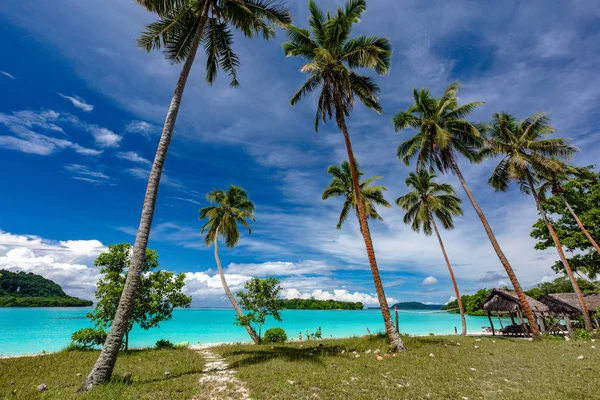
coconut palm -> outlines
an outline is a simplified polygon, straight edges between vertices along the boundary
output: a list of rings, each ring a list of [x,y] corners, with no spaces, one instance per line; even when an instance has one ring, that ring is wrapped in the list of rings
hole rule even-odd
[[[462,322],[462,335],[467,335],[466,319],[458,286],[436,222],[436,217],[445,229],[450,230],[454,228],[453,217],[463,215],[460,198],[456,194],[452,186],[448,184],[441,184],[433,181],[437,175],[421,168],[417,173],[410,173],[405,182],[412,191],[396,200],[396,204],[406,212],[403,220],[405,224],[410,224],[412,229],[416,232],[422,231],[428,236],[435,232],[438,240],[454,287]]]
[[[291,26],[286,29],[289,41],[283,44],[285,54],[289,57],[295,56],[304,58],[306,63],[300,70],[310,76],[299,90],[295,93],[290,102],[292,106],[296,104],[305,96],[316,91],[320,91],[314,125],[316,131],[320,122],[335,117],[338,128],[343,132],[357,205],[361,203],[360,183],[351,142],[346,122],[354,106],[356,97],[367,107],[381,113],[382,109],[378,99],[379,88],[371,77],[359,73],[354,70],[372,69],[380,75],[388,74],[392,52],[389,39],[381,37],[358,36],[350,38],[352,28],[366,9],[366,0],[348,0],[343,8],[340,7],[334,15],[324,13],[316,4],[315,0],[309,0],[309,22],[311,30]],[[381,281],[364,208],[358,207],[359,219],[377,294],[384,320],[386,332],[392,348],[402,350],[406,349],[393,323]]]
[[[484,157],[499,155],[503,156],[487,182],[498,191],[506,191],[511,181],[516,182],[524,193],[531,194],[556,246],[558,253],[580,302],[586,329],[591,330],[592,326],[586,303],[557,236],[540,201],[535,185],[539,177],[555,175],[565,171],[565,164],[557,158],[569,159],[577,149],[562,138],[544,138],[555,131],[549,124],[549,118],[542,113],[537,113],[521,121],[517,121],[513,116],[505,113],[494,114],[491,124],[486,129],[486,146],[481,152]]]
[[[232,248],[236,245],[240,237],[239,224],[248,229],[251,234],[251,229],[248,223],[248,219],[254,221],[254,217],[255,207],[253,202],[249,200],[246,191],[242,188],[237,186],[231,185],[226,192],[222,190],[215,189],[208,193],[206,197],[209,202],[214,204],[205,207],[200,210],[200,220],[208,220],[202,228],[201,235],[206,230],[205,242],[207,246],[214,245],[214,253],[216,262],[223,287],[226,294],[240,319],[243,319],[244,313],[238,304],[227,283],[218,253],[219,234],[225,239],[227,247]],[[261,340],[253,328],[250,324],[246,324],[245,327],[249,335],[256,344],[260,344]]]
[[[247,37],[261,36],[266,39],[271,39],[275,34],[273,26],[285,26],[292,22],[289,10],[274,0],[136,0],[140,5],[158,15],[158,20],[146,27],[138,40],[139,46],[148,51],[162,49],[165,56],[172,63],[184,63],[167,113],[164,126],[150,174],[145,195],[141,218],[131,259],[131,265],[116,315],[99,358],[87,379],[86,390],[110,379],[123,338],[139,284],[144,257],[150,233],[158,189],[166,157],[185,87],[200,44],[204,47],[206,54],[206,79],[210,84],[216,79],[217,71],[221,69],[230,75],[232,87],[239,84],[236,71],[240,64],[238,56],[232,49],[233,39],[232,29],[237,29]]]
[[[546,175],[538,174],[541,181],[538,190],[538,194],[541,199],[545,198],[546,192],[550,191],[553,195],[558,196],[564,203],[566,207],[578,225],[581,231],[600,255],[600,247],[590,234],[581,221],[564,195],[563,184],[571,179],[575,177],[583,177],[586,179],[590,179],[586,176],[590,173],[583,168],[579,168],[566,164],[563,167],[557,171],[550,171]]]
[[[350,210],[354,209],[360,224],[360,221],[352,180],[350,165],[348,161],[344,161],[341,166],[335,165],[331,165],[328,169],[328,173],[332,176],[332,180],[329,185],[323,192],[322,199],[326,200],[333,197],[344,197],[345,201],[340,214],[336,228],[339,230],[344,222],[347,218]],[[376,204],[390,209],[391,205],[384,197],[383,192],[387,190],[386,186],[377,185],[371,186],[375,181],[382,178],[381,176],[375,176],[360,182],[360,188],[361,196],[364,206],[364,211],[367,218],[383,221],[376,209]],[[358,164],[356,164],[356,169],[360,179],[364,174],[359,168]]]
[[[416,157],[417,170],[426,166],[432,171],[437,169],[444,174],[451,170],[456,174],[472,205],[480,219],[493,248],[504,268],[520,300],[522,308],[529,322],[531,332],[534,336],[538,336],[539,332],[535,319],[519,282],[511,266],[499,245],[486,217],[474,197],[463,176],[456,159],[459,154],[471,162],[478,162],[478,150],[482,144],[482,136],[477,127],[465,119],[470,113],[484,102],[474,102],[460,105],[457,96],[459,88],[458,82],[454,82],[447,89],[440,99],[433,98],[427,89],[413,90],[415,103],[406,110],[398,113],[393,120],[396,131],[411,128],[417,131],[416,135],[404,142],[398,147],[397,156],[408,166],[411,160]]]

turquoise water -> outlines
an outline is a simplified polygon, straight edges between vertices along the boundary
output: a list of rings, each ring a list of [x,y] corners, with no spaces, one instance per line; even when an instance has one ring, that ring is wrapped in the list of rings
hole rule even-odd
[[[71,333],[79,329],[92,326],[84,315],[91,309],[85,308],[0,308],[0,355],[15,355],[60,350],[69,344]],[[130,333],[130,347],[152,346],[159,339],[167,339],[173,342],[188,341],[192,344],[222,342],[241,342],[250,341],[245,329],[233,325],[234,311],[227,309],[182,309],[174,311],[172,320],[162,322],[160,327],[146,331],[136,328]],[[324,338],[333,337],[344,337],[367,334],[367,327],[373,333],[384,331],[380,310],[345,311],[284,310],[282,314],[283,322],[269,321],[267,327],[283,327],[291,339],[297,339],[299,331],[304,335],[307,328],[311,333],[321,326]],[[453,334],[455,326],[460,330],[460,316],[456,314],[411,311],[399,313],[400,332],[411,334]],[[481,333],[481,327],[489,324],[486,317],[467,317],[468,332]]]

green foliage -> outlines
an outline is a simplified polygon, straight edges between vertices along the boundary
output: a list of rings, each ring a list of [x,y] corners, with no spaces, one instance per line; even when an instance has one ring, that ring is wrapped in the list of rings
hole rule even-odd
[[[327,172],[332,176],[332,180],[329,185],[323,192],[322,199],[326,200],[332,197],[344,197],[345,201],[340,214],[336,228],[341,229],[342,224],[347,218],[350,210],[355,210],[358,217],[358,210],[353,185],[350,164],[347,160],[340,165],[330,165]],[[361,197],[364,207],[365,214],[367,218],[383,220],[376,210],[376,204],[387,208],[391,207],[390,203],[384,198],[383,192],[388,189],[384,186],[379,185],[373,186],[369,186],[375,181],[382,178],[381,176],[375,176],[360,182],[360,178],[365,174],[359,170],[358,162],[355,162],[356,169],[358,174]]]
[[[394,308],[398,308],[398,310],[440,310],[443,306],[440,304],[426,304],[419,302],[400,302],[390,306],[390,310],[393,310]]]
[[[84,349],[87,348],[91,348],[97,346],[102,346],[106,340],[107,336],[107,332],[103,329],[85,328],[77,331],[72,334],[71,339],[74,344]]]
[[[480,308],[481,305],[489,295],[491,291],[490,289],[479,289],[475,294],[471,295],[462,295],[461,300],[466,314],[470,315],[479,316],[487,315],[487,312]],[[456,299],[447,304],[442,307],[442,309],[452,312],[459,313],[458,303]]]
[[[582,272],[592,279],[600,278],[600,256],[583,233],[569,211],[565,202],[568,202],[589,233],[596,241],[600,241],[600,173],[593,172],[593,165],[581,170],[578,176],[565,182],[555,182],[551,196],[542,196],[541,202],[549,217],[559,239],[565,250],[569,252],[586,252],[582,254],[576,254],[569,258],[569,264],[574,272]],[[536,249],[543,250],[555,246],[542,218],[533,225],[531,236],[537,239]],[[556,273],[565,273],[564,267],[560,261],[551,266]]]
[[[287,300],[283,299],[279,301],[282,309],[298,309],[321,310],[361,310],[365,307],[362,302],[348,302],[332,300],[317,300],[313,298],[309,299],[291,299]]]
[[[88,300],[84,300],[73,297],[67,295],[58,284],[41,276],[32,273],[18,272],[13,272],[5,270],[1,270],[0,277],[0,307],[69,307],[90,306],[94,303]]]
[[[322,331],[321,327],[318,327],[316,331],[314,333],[310,333],[307,329],[306,332],[306,340],[318,340],[322,339]]]
[[[550,282],[545,282],[537,284],[534,288],[532,288],[525,292],[528,295],[538,300],[542,295],[546,295],[556,293],[573,293],[574,291],[573,286],[567,277],[563,276],[556,279]],[[582,292],[593,292],[596,290],[595,285],[586,280],[578,279],[576,280]]]
[[[175,348],[175,345],[171,342],[169,340],[163,339],[161,339],[156,342],[155,347],[157,349],[170,349]]]
[[[592,338],[592,336],[591,332],[590,332],[585,329],[575,329],[574,334],[574,339],[577,340],[586,341],[590,341]]]
[[[266,330],[262,342],[264,344],[268,344],[285,343],[288,339],[287,335],[284,329],[280,328],[271,328]]]
[[[159,266],[158,255],[155,250],[147,250],[140,279],[140,284],[136,295],[127,333],[131,330],[135,323],[145,330],[159,326],[160,322],[171,318],[173,309],[177,307],[189,307],[192,299],[183,293],[185,274],[177,274],[162,270],[154,271]],[[86,315],[100,328],[105,328],[110,326],[114,318],[125,282],[130,263],[131,245],[126,243],[109,246],[109,251],[99,255],[94,265],[101,268],[100,272],[104,275],[97,283],[96,297],[98,301],[94,310]]]
[[[258,334],[260,338],[262,327],[266,321],[266,319],[270,314],[276,321],[281,321],[281,317],[279,312],[282,308],[279,297],[279,293],[281,289],[279,285],[279,280],[273,277],[269,277],[265,279],[253,278],[246,282],[244,287],[245,291],[237,294],[240,300],[240,305],[246,312],[245,317],[236,317],[236,324],[242,326],[252,325],[253,323],[259,325]]]

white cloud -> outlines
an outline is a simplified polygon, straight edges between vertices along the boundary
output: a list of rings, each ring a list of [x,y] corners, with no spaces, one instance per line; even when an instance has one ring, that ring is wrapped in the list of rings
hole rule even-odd
[[[90,125],[84,124],[84,128],[90,132],[94,138],[97,144],[102,147],[119,147],[120,142],[122,138],[121,136],[106,128],[101,127],[94,125]]]
[[[128,151],[130,152],[121,152],[117,154],[117,157],[136,163],[142,164],[147,166],[151,166],[151,162],[137,153],[133,151]]]
[[[267,262],[260,264],[229,264],[226,269],[227,273],[242,274],[242,273],[260,277],[272,275],[288,276],[293,275],[301,275],[310,274],[327,275],[332,273],[333,267],[322,261],[316,261],[308,260],[295,263],[293,262],[283,262],[279,261],[271,262]]]
[[[16,80],[16,77],[9,73],[5,71],[0,70],[0,74],[1,74],[13,80]]]
[[[73,179],[85,181],[98,184],[105,184],[110,181],[110,177],[103,173],[98,171],[93,171],[87,166],[79,164],[69,164],[64,166],[65,170],[72,174]]]
[[[428,276],[420,283],[423,285],[433,285],[438,283],[438,279],[432,276]]]
[[[89,112],[93,111],[94,107],[93,105],[88,104],[85,100],[78,96],[68,96],[60,93],[56,93],[60,96],[65,99],[69,100],[72,104],[74,106],[77,108],[81,109],[82,111]]]
[[[344,289],[336,289],[332,291],[326,291],[318,289],[308,292],[302,292],[294,288],[284,289],[281,292],[282,297],[286,299],[300,298],[301,299],[309,299],[313,298],[319,300],[330,300],[354,302],[361,302],[367,305],[378,305],[379,303],[376,295],[366,294],[368,293],[354,292],[352,293]],[[398,301],[392,297],[387,297],[388,304],[392,304]]]
[[[128,123],[125,128],[126,132],[142,134],[144,136],[151,136],[159,133],[160,132],[158,127],[145,121],[133,120]]]

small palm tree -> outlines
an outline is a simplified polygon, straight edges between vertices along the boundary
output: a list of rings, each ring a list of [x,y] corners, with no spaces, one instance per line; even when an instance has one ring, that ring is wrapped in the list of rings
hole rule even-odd
[[[249,200],[246,191],[240,187],[231,185],[226,192],[216,189],[208,193],[206,197],[209,202],[214,204],[205,207],[200,210],[199,220],[208,220],[202,228],[201,235],[206,230],[205,242],[207,246],[214,245],[214,254],[222,284],[226,294],[240,319],[243,320],[244,314],[237,302],[227,283],[218,252],[219,234],[225,239],[227,247],[232,248],[236,245],[240,237],[239,224],[248,229],[251,234],[251,228],[248,223],[248,219],[254,221],[255,206],[253,202]],[[261,344],[261,339],[250,324],[246,324],[245,327],[252,340],[257,344]]]
[[[563,184],[575,177],[581,177],[585,179],[591,179],[586,175],[589,175],[589,171],[583,168],[578,168],[564,163],[564,168],[557,171],[550,171],[545,175],[541,174],[539,177],[541,180],[541,184],[537,191],[540,198],[544,198],[548,190],[554,195],[560,197],[582,232],[598,253],[600,256],[600,247],[590,234],[581,221],[564,195]]]
[[[411,172],[404,182],[412,191],[396,200],[396,204],[406,212],[403,220],[405,224],[410,224],[415,233],[423,230],[426,235],[430,236],[435,230],[454,288],[462,321],[462,335],[467,335],[466,319],[458,286],[448,257],[436,223],[436,217],[441,223],[444,228],[450,230],[454,228],[453,216],[464,215],[460,206],[461,202],[451,185],[434,182],[436,175],[421,168],[416,174]]]
[[[457,97],[459,88],[458,82],[454,82],[447,89],[440,99],[433,98],[427,89],[413,90],[415,103],[406,110],[398,113],[393,120],[396,131],[412,128],[417,131],[416,135],[404,142],[398,147],[397,156],[408,166],[413,158],[417,158],[417,169],[427,167],[432,171],[437,169],[444,174],[450,170],[456,174],[472,205],[480,219],[493,248],[504,268],[520,300],[522,308],[528,320],[533,337],[539,335],[537,324],[520,284],[511,266],[503,252],[496,238],[488,221],[473,195],[464,178],[456,160],[457,155],[461,155],[471,162],[478,162],[478,151],[484,141],[477,127],[465,118],[484,102],[476,102],[460,105]]]
[[[556,158],[570,158],[577,149],[562,138],[543,139],[547,135],[551,134],[555,131],[549,124],[549,118],[542,113],[537,113],[521,121],[517,121],[513,116],[505,113],[494,114],[491,125],[486,127],[487,135],[486,146],[482,151],[483,157],[499,155],[503,156],[487,182],[498,191],[506,191],[511,181],[515,181],[519,186],[522,192],[533,195],[539,211],[553,239],[560,258],[571,281],[575,292],[578,296],[583,314],[586,330],[592,330],[592,324],[585,300],[566,257],[561,244],[545,212],[535,187],[538,177],[551,176],[565,172],[565,164]]]
[[[358,36],[350,39],[352,26],[360,21],[360,17],[366,10],[366,0],[347,0],[344,8],[340,7],[334,15],[324,13],[316,4],[315,0],[309,0],[310,24],[311,30],[291,26],[286,29],[289,41],[282,45],[287,57],[301,57],[307,61],[301,70],[310,76],[289,102],[294,106],[305,96],[316,91],[320,91],[314,125],[316,131],[320,122],[335,117],[338,127],[343,133],[351,171],[353,185],[357,204],[362,203],[358,174],[351,142],[346,122],[354,106],[356,97],[367,107],[381,113],[382,109],[378,99],[379,88],[371,77],[356,73],[355,69],[371,69],[380,75],[388,74],[392,52],[389,40],[383,37]],[[359,219],[377,294],[384,320],[386,332],[392,348],[404,351],[405,347],[393,323],[383,288],[368,226],[367,217],[362,207],[358,207]]]
[[[212,84],[216,78],[217,72],[220,68],[231,76],[231,86],[238,86],[237,69],[240,64],[238,57],[232,48],[233,40],[232,27],[238,30],[247,37],[260,35],[265,39],[274,38],[275,32],[272,26],[285,26],[291,23],[291,16],[287,8],[274,0],[136,0],[140,5],[158,16],[158,20],[147,26],[138,40],[139,46],[148,51],[162,49],[165,56],[172,63],[184,63],[167,113],[164,126],[148,181],[141,217],[131,260],[131,265],[116,315],[100,355],[87,379],[84,390],[89,390],[94,386],[110,379],[129,319],[138,287],[154,213],[158,189],[164,165],[186,84],[200,44],[204,47],[206,54],[206,80]]]
[[[341,229],[342,224],[346,220],[351,209],[355,210],[359,222],[358,210],[352,182],[351,169],[348,162],[344,161],[340,166],[336,165],[332,165],[328,168],[328,172],[333,178],[329,185],[323,192],[322,199],[326,200],[332,197],[344,197],[345,201],[340,214],[336,229]],[[382,178],[381,176],[374,176],[360,183],[361,196],[364,206],[364,212],[367,218],[383,221],[382,217],[378,213],[375,206],[378,205],[388,208],[392,206],[384,197],[383,192],[387,190],[386,186],[377,185],[371,186],[375,181]],[[356,168],[360,179],[364,174],[359,168],[357,163]]]

